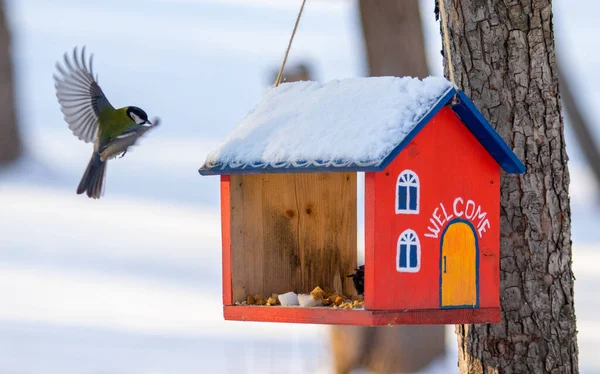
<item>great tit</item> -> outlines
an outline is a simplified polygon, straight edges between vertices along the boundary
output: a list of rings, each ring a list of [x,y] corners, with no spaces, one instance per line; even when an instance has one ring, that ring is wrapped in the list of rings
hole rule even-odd
[[[87,193],[88,197],[98,199],[103,195],[107,161],[118,156],[122,157],[127,153],[128,147],[134,144],[148,130],[158,125],[159,119],[155,118],[153,123],[149,120],[145,111],[135,106],[129,106],[115,109],[108,100],[98,84],[93,72],[93,53],[87,65],[84,45],[79,56],[77,46],[73,51],[73,63],[66,52],[64,56],[64,67],[57,61],[56,67],[60,75],[53,75],[57,97],[65,120],[75,136],[87,143],[93,142],[93,153],[77,189],[77,194]]]

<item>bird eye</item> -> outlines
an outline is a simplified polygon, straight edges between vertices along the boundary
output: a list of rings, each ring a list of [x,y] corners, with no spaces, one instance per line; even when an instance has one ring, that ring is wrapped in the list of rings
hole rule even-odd
[[[137,114],[132,112],[131,115],[132,120],[137,124],[143,124],[145,121],[140,118]]]

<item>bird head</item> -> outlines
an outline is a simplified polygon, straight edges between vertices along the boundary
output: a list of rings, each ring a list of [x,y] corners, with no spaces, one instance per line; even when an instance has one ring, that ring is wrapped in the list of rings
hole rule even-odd
[[[347,275],[347,277],[352,278],[356,290],[359,295],[363,295],[364,293],[364,265],[361,265],[356,269],[354,274]]]
[[[126,112],[128,116],[129,117],[138,125],[148,124],[152,124],[148,119],[148,117],[145,111],[138,107],[132,106],[128,106]]]

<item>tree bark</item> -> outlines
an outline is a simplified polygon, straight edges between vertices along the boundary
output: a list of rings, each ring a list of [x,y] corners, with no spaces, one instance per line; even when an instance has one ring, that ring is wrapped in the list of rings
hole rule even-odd
[[[501,289],[502,320],[499,324],[457,325],[460,373],[578,373],[578,353],[573,295],[574,279],[571,267],[571,214],[568,190],[569,178],[555,54],[551,0],[446,0],[451,46],[451,56],[457,86],[464,90],[527,167],[525,175],[503,175],[501,182]],[[448,64],[445,58],[445,72],[448,77]]]
[[[14,98],[13,72],[11,56],[11,40],[4,9],[4,1],[0,1],[0,110],[0,165],[7,164],[17,159],[20,155],[22,151],[22,146],[17,125]]]
[[[332,326],[331,331],[331,341],[335,373],[349,373],[358,368],[367,368],[376,373],[413,373],[423,369],[445,351],[445,326],[428,326],[363,327],[349,326]],[[360,0],[360,6],[363,34],[370,76],[410,76],[423,78],[429,75],[418,0]]]

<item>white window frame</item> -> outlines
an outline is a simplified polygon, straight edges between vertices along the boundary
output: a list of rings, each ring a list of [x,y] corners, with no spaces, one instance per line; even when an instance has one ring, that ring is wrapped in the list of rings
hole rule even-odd
[[[397,272],[416,273],[420,271],[421,261],[421,247],[419,238],[416,232],[411,229],[406,229],[399,237],[397,243],[396,268]],[[410,245],[416,245],[417,249],[417,266],[410,268]],[[406,245],[407,248],[406,253],[406,261],[407,267],[400,267],[401,245]]]
[[[411,170],[407,169],[402,171],[399,175],[397,179],[395,193],[395,210],[396,214],[419,214],[420,206],[420,182],[418,174]],[[406,209],[399,209],[399,190],[402,186],[406,188]],[[410,200],[411,196],[410,191],[410,187],[416,187],[416,210],[410,209]]]

